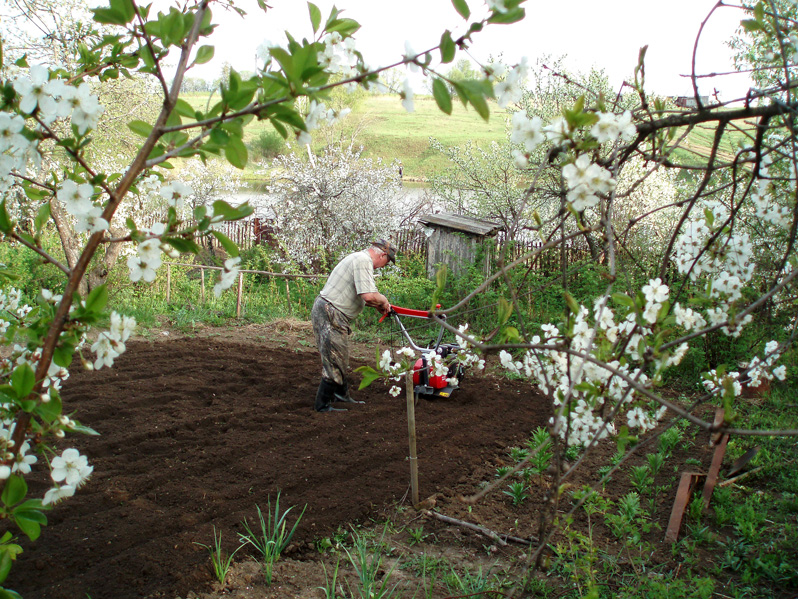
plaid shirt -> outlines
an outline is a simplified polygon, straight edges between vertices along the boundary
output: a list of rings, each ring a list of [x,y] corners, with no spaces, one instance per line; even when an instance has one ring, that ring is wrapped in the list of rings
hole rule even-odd
[[[365,303],[360,294],[378,292],[374,279],[373,261],[367,249],[346,256],[332,271],[320,295],[349,318],[352,319],[362,312]]]

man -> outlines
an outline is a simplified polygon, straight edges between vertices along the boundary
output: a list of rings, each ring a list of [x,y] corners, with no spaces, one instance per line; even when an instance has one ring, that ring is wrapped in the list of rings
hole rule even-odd
[[[315,398],[315,410],[321,412],[345,411],[345,409],[332,407],[332,402],[358,403],[349,394],[346,375],[349,365],[349,338],[351,334],[350,322],[368,305],[385,314],[391,309],[386,297],[377,290],[374,280],[374,269],[385,267],[390,261],[395,263],[396,247],[387,240],[377,239],[369,248],[346,256],[333,270],[313,306],[311,316],[314,331],[322,362],[322,379]]]

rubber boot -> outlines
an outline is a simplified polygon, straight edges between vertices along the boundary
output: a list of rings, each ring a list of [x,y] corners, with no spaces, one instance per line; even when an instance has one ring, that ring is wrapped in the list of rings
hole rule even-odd
[[[349,393],[349,389],[348,382],[346,382],[342,385],[335,385],[334,397],[333,402],[351,403],[360,404],[365,404],[365,402],[363,401],[354,400]]]
[[[334,398],[334,393],[337,387],[334,382],[322,379],[316,394],[314,409],[318,412],[323,412],[346,411],[345,409],[336,408],[332,407],[331,403]]]

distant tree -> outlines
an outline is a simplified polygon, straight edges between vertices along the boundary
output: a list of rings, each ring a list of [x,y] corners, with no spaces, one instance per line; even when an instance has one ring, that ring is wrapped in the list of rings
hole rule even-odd
[[[281,244],[289,259],[306,268],[314,266],[321,256],[331,261],[341,252],[366,246],[375,237],[387,237],[395,227],[403,210],[399,201],[402,197],[401,183],[398,179],[396,165],[362,157],[361,149],[350,146],[335,145],[328,147],[318,156],[293,153],[279,156],[273,161],[267,189],[270,200],[262,204],[257,201],[251,201],[256,210],[273,213]]]

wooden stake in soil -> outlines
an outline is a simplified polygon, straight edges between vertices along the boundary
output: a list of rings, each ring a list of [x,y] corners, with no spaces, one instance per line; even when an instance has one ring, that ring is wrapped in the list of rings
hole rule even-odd
[[[243,273],[239,273],[237,296],[236,318],[240,318],[241,314],[242,301],[243,287]]]
[[[205,276],[204,272],[205,270],[204,268],[200,268],[201,274],[201,302],[203,302],[204,304],[205,298]]]
[[[411,484],[411,499],[413,506],[419,505],[418,472],[418,466],[416,448],[416,432],[414,407],[415,403],[413,379],[413,375],[412,371],[408,371],[405,376],[407,407],[409,442],[410,462]]]

